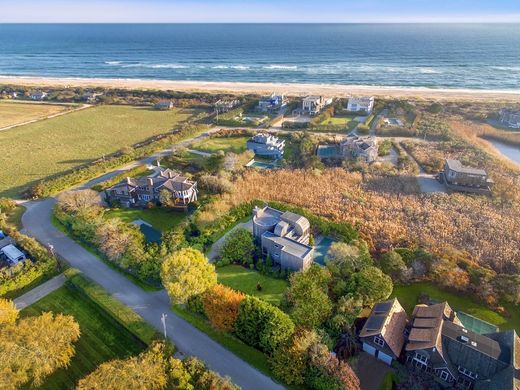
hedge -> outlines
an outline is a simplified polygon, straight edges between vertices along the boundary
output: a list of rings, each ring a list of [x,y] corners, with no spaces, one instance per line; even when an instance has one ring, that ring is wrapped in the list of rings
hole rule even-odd
[[[144,165],[140,165],[136,167],[116,175],[109,179],[103,182],[93,186],[92,189],[99,192],[103,191],[119,183],[128,177],[137,177],[142,175],[148,172],[148,167]]]
[[[100,307],[122,326],[144,343],[148,345],[157,338],[158,332],[153,328],[141,317],[130,308],[111,296],[100,286],[85,276],[77,269],[70,268],[65,271],[68,285],[74,287]]]

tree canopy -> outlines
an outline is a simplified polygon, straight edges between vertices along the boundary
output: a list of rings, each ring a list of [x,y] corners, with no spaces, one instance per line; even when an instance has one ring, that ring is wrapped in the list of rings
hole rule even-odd
[[[252,234],[247,229],[239,228],[232,231],[228,234],[220,251],[221,260],[223,264],[239,263],[244,264],[253,264],[253,254],[255,250],[255,247]]]
[[[163,262],[161,270],[161,276],[162,282],[167,291],[172,302],[178,304],[185,303],[190,297],[204,293],[209,288],[213,286],[217,283],[217,276],[214,265],[210,264],[202,252],[192,248],[183,248],[166,257]]]

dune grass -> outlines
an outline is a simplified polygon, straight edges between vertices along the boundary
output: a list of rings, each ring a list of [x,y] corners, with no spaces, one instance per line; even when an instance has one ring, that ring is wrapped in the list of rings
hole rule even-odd
[[[34,120],[43,119],[51,115],[72,109],[74,107],[70,105],[38,104],[34,103],[25,103],[5,101],[0,101],[0,128],[16,125]]]
[[[132,145],[156,135],[166,133],[175,128],[181,123],[189,119],[197,111],[186,109],[178,109],[167,111],[158,111],[143,107],[119,106],[98,106],[51,119],[0,132],[0,144],[9,146],[9,152],[0,154],[0,165],[9,169],[0,169],[0,196],[18,197],[24,189],[40,180],[91,162],[119,150],[123,147]]]
[[[274,305],[279,305],[282,298],[282,296],[288,285],[287,281],[281,279],[277,279],[263,275],[258,272],[246,269],[244,267],[237,265],[229,265],[217,269],[218,277],[218,282],[234,289],[262,299]],[[256,289],[258,282],[262,288],[260,291]]]

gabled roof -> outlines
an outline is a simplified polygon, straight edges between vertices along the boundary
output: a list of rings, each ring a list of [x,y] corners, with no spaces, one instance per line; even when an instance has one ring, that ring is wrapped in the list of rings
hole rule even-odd
[[[364,326],[360,333],[359,337],[368,337],[381,335],[388,346],[396,357],[400,356],[405,341],[404,332],[408,319],[405,311],[396,298],[394,299],[376,304],[373,309]]]

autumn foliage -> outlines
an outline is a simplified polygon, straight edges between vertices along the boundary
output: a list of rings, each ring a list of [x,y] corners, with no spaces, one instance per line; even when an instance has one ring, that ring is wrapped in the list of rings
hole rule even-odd
[[[204,311],[210,323],[217,329],[224,332],[234,332],[235,324],[239,314],[240,303],[245,299],[245,295],[219,283],[206,291],[203,295],[203,301]]]

